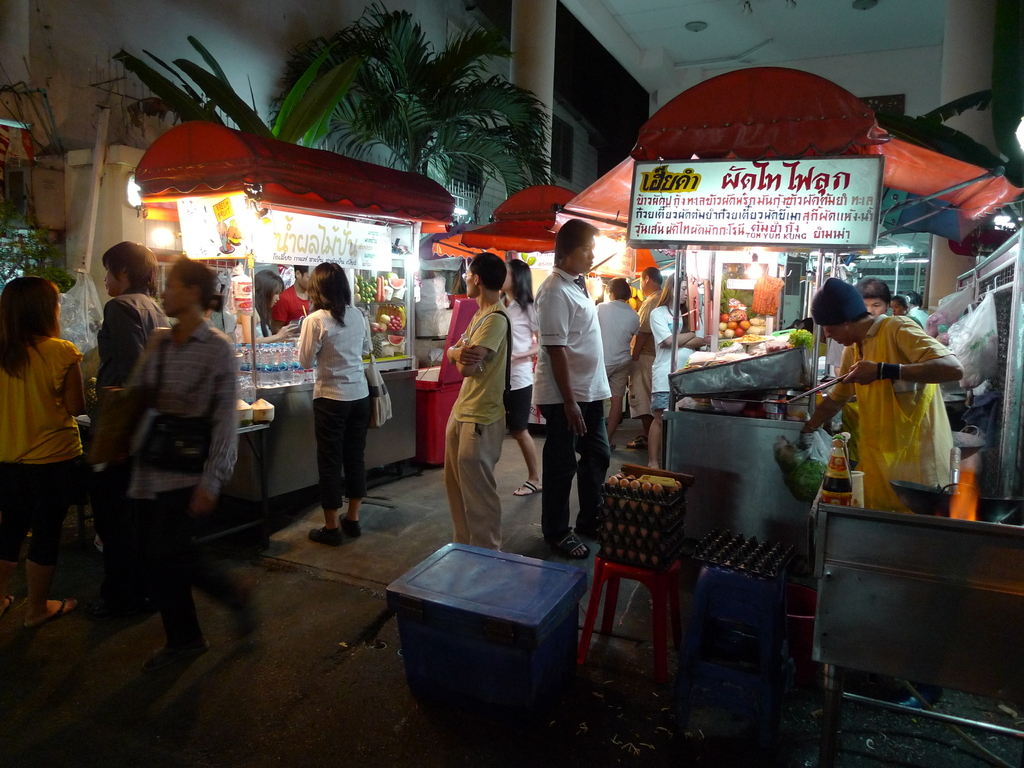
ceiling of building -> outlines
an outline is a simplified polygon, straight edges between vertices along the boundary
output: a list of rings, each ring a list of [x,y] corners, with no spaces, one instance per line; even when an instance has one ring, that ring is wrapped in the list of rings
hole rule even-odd
[[[560,0],[641,85],[651,93],[685,82],[686,70],[694,68],[720,68],[743,64],[769,65],[814,58],[941,45],[947,0],[880,0],[868,11],[853,8],[854,0]],[[689,31],[685,24],[698,21],[708,25],[700,32]]]

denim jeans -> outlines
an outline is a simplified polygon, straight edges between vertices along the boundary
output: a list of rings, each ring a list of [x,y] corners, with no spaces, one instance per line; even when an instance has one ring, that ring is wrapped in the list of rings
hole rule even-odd
[[[603,401],[579,402],[587,431],[583,437],[570,432],[563,404],[543,404],[539,406],[546,421],[546,437],[542,458],[543,483],[542,506],[542,531],[547,542],[556,543],[569,533],[570,510],[569,505],[573,478],[576,477],[579,508],[576,520],[576,527],[585,531],[596,529],[600,502],[600,491],[610,463],[610,447],[607,439]]]

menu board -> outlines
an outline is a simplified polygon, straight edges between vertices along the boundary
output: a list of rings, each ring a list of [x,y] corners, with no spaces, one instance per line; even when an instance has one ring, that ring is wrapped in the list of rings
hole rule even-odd
[[[811,157],[788,160],[694,160],[678,162],[635,162],[630,204],[628,240],[632,247],[676,247],[694,244],[785,246],[848,249],[874,248],[877,235],[884,158],[880,157]]]

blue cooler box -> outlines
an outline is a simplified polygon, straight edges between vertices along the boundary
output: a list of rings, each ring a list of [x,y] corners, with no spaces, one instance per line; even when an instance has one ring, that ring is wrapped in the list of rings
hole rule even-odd
[[[387,587],[388,607],[396,612],[408,684],[416,696],[494,714],[538,714],[552,702],[575,671],[579,601],[586,589],[586,572],[575,567],[459,544],[448,544]]]

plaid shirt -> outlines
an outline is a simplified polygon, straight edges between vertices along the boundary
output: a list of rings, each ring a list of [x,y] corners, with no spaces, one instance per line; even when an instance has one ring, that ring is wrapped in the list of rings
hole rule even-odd
[[[151,499],[158,493],[199,485],[213,496],[219,495],[222,486],[232,475],[237,455],[237,371],[233,346],[226,336],[203,322],[183,344],[172,342],[169,331],[158,330],[151,334],[151,345],[132,376],[131,386],[159,387],[156,406],[162,414],[186,417],[199,417],[210,414],[213,422],[210,455],[201,475],[163,470],[135,461],[128,494],[130,498]],[[157,381],[162,346],[162,381]]]

